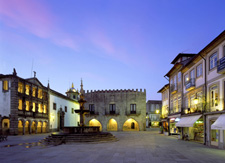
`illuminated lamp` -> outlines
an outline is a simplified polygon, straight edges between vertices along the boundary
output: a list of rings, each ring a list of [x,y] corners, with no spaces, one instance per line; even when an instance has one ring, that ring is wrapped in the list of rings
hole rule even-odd
[[[158,113],[160,112],[157,108],[156,113],[156,114],[160,114]]]
[[[194,104],[197,105],[198,103],[197,93],[196,96],[194,100]]]

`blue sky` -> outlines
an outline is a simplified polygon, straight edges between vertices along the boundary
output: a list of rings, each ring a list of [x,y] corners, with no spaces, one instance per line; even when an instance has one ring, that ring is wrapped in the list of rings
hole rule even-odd
[[[25,78],[31,77],[32,64],[33,62],[33,71],[36,71],[38,79],[45,85],[50,81],[50,87],[55,90],[64,94],[73,81],[76,88],[80,88],[80,79],[83,78],[85,90],[124,89],[138,89],[142,88],[147,90],[147,100],[157,100],[161,99],[161,95],[156,92],[168,82],[163,76],[172,68],[171,62],[178,53],[197,53],[202,49],[225,29],[225,0],[154,0],[143,0],[139,1],[129,0],[111,0],[105,1],[101,0],[67,0],[62,2],[61,0],[6,0],[8,1],[0,0],[0,73],[7,74],[12,73],[14,67],[16,68],[18,76]]]

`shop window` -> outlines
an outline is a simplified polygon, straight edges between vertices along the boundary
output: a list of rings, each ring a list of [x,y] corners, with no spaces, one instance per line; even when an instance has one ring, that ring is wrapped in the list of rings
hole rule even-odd
[[[18,91],[19,93],[23,93],[23,88],[24,86],[22,82],[18,82]]]
[[[210,69],[210,70],[217,66],[217,52],[211,55],[209,60],[210,60],[209,66],[211,67],[209,67]]]
[[[28,101],[26,101],[26,111],[29,111],[30,102]]]
[[[36,88],[33,87],[32,92],[32,96],[35,97],[36,97]]]
[[[196,96],[194,95],[196,94],[194,94],[190,96],[190,106],[191,112],[195,112],[196,110],[196,104],[194,102]]]
[[[202,110],[203,106],[203,102],[202,97],[203,93],[202,92],[198,92],[200,93],[197,93],[198,102],[197,107],[198,110]]]
[[[26,95],[29,95],[30,87],[31,86],[27,85],[25,86],[26,90],[25,91]]]
[[[22,110],[22,99],[19,99],[19,103],[18,108],[20,110]]]
[[[211,111],[216,111],[218,108],[218,98],[219,100],[218,95],[218,87],[216,84],[214,87],[213,85],[210,89],[210,105],[212,109]]]
[[[5,80],[3,82],[3,91],[8,91],[8,82],[9,81]]]

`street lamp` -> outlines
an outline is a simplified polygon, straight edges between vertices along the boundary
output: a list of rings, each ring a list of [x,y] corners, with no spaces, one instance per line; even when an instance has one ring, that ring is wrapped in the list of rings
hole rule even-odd
[[[158,108],[156,111],[156,114],[160,114],[158,113],[160,112]]]

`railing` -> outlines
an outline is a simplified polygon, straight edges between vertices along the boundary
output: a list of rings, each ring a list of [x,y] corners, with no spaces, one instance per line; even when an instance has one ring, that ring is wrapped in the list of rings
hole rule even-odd
[[[181,107],[180,109],[178,108],[173,107],[175,108],[170,108],[169,113],[172,114],[176,113],[180,113],[181,111]]]
[[[191,78],[189,81],[185,82],[185,87],[187,91],[188,91],[195,88],[195,78]]]
[[[18,110],[18,115],[24,117],[34,117],[34,112],[30,111],[22,110]]]
[[[99,115],[99,112],[94,111],[90,111],[90,115],[89,113],[90,116],[95,115]]]
[[[225,57],[221,58],[218,62],[217,67],[217,73],[221,74],[225,73]]]
[[[183,108],[182,110],[182,114],[190,114],[199,113],[203,113],[203,109],[201,108]]]
[[[119,115],[119,112],[115,111],[105,111],[105,115]]]
[[[126,115],[128,116],[135,115],[137,116],[141,114],[141,111],[126,111]]]
[[[170,90],[171,94],[173,94],[177,92],[177,84],[171,84],[170,86]]]
[[[35,118],[48,118],[48,114],[44,113],[35,113],[34,116],[35,114]]]

